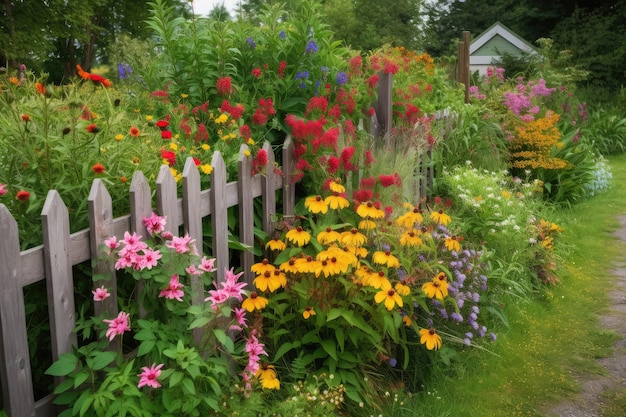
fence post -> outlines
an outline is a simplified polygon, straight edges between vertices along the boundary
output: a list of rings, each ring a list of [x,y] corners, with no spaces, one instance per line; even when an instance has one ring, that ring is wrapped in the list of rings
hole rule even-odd
[[[104,243],[105,239],[113,237],[113,230],[112,223],[113,219],[112,206],[112,199],[101,179],[95,179],[92,185],[88,199],[88,203],[90,230],[90,242],[94,279],[93,285],[94,289],[104,285],[108,289],[110,296],[104,300],[93,304],[95,316],[103,314],[112,319],[118,313],[117,290],[117,280],[115,266],[113,261],[108,261],[103,259],[103,254],[100,248]]]
[[[379,72],[379,78],[377,94],[378,96],[375,108],[377,122],[377,126],[374,133],[374,136],[383,137],[391,133],[392,125],[393,124],[392,93],[393,75],[389,73]]]
[[[228,269],[229,263],[228,240],[228,221],[225,189],[227,177],[225,164],[220,151],[215,151],[212,158],[211,164],[213,168],[211,175],[211,199],[210,203],[211,211],[212,235],[213,256],[216,260],[216,282],[223,282],[225,278],[225,269]]]
[[[254,245],[254,201],[252,195],[252,159],[249,153],[249,148],[245,145],[241,145],[238,160],[238,181],[239,225],[239,237],[242,244],[252,246]],[[245,282],[251,285],[255,276],[250,269],[254,262],[254,253],[250,250],[245,250],[242,254],[242,264]]]
[[[272,234],[274,227],[274,220],[276,212],[275,174],[274,169],[275,157],[272,149],[270,143],[266,141],[263,146],[263,148],[267,153],[267,168],[261,180],[262,186],[263,216],[262,223],[263,221],[263,230],[267,233]]]
[[[141,171],[134,171],[130,187],[130,231],[135,233],[139,236],[147,237],[147,229],[143,222],[143,218],[151,216],[152,210],[152,200],[150,187],[147,180]],[[139,301],[139,317],[145,317],[146,311],[142,303]],[[143,290],[143,280],[137,281],[137,294],[141,294]]]
[[[283,178],[283,193],[282,197],[283,201],[283,216],[294,216],[295,200],[295,185],[293,182],[293,173],[295,169],[294,156],[294,144],[291,135],[288,135],[284,143],[282,152],[283,168],[282,166]]]
[[[3,404],[5,410],[10,417],[34,416],[35,412],[30,360],[28,348],[27,331],[23,291],[19,279],[21,275],[20,247],[17,223],[5,206],[0,204],[0,262],[0,320],[0,351],[1,355],[0,374],[3,391]]]
[[[465,103],[469,103],[470,72],[469,69],[469,57],[470,35],[470,31],[462,31],[462,38],[463,40],[458,43],[458,82],[464,84],[465,96]]]
[[[42,212],[43,245],[47,292],[51,339],[52,360],[55,361],[59,359],[60,354],[71,352],[73,346],[77,345],[77,337],[74,331],[75,322],[74,284],[70,256],[70,228],[68,211],[58,192],[54,190],[50,190],[45,201]]]
[[[180,235],[179,230],[180,221],[177,206],[178,201],[177,196],[177,184],[168,165],[162,165],[156,180],[156,191],[157,199],[156,204],[157,210],[161,216],[166,216],[167,218],[165,229],[176,236]]]

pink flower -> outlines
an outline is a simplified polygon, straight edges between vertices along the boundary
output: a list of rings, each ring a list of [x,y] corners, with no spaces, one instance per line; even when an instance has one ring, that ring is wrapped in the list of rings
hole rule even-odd
[[[6,195],[5,194],[9,191],[5,188],[6,186],[5,184],[0,183],[0,196]]]
[[[194,243],[196,239],[192,239],[187,233],[184,237],[172,237],[172,240],[165,245],[169,248],[174,250],[178,253],[185,253],[190,252],[195,253],[196,251]]]
[[[141,236],[137,236],[136,231],[131,235],[127,230],[124,234],[124,239],[120,242],[124,244],[126,250],[137,252],[146,248],[148,245],[141,241]]]
[[[182,302],[182,298],[184,295],[184,291],[181,289],[184,288],[184,285],[180,283],[178,275],[174,274],[171,278],[168,287],[164,289],[160,292],[159,297],[164,297],[170,299],[175,299]]]
[[[150,235],[158,234],[163,231],[166,224],[166,216],[159,216],[153,212],[150,216],[143,218],[143,223],[147,230]]]
[[[141,367],[142,373],[137,375],[141,378],[140,379],[138,384],[138,388],[141,388],[143,386],[148,386],[154,388],[158,388],[162,386],[157,380],[161,373],[161,369],[163,366],[163,364],[155,365],[157,364],[153,364],[149,367]]]
[[[190,276],[197,275],[202,275],[204,271],[197,269],[195,265],[190,265],[190,266],[185,269],[185,270]]]
[[[218,289],[216,290],[208,290],[210,296],[205,298],[204,302],[211,302],[211,308],[217,311],[219,305],[224,303],[230,298],[226,291],[222,289]]]
[[[214,266],[215,260],[215,258],[207,258],[205,255],[201,260],[201,262],[198,268],[206,272],[212,272],[216,270]]]
[[[118,237],[114,236],[110,238],[105,240],[104,242],[107,247],[112,250],[116,249],[120,247],[120,243],[118,241],[117,243],[117,238]]]
[[[111,295],[108,291],[104,286],[102,286],[92,291],[94,301],[103,301]]]
[[[238,274],[234,274],[233,268],[225,271],[225,281],[221,283],[222,288],[227,294],[230,297],[236,298],[240,302],[242,301],[244,292],[243,287],[247,286],[247,283],[243,282],[238,282],[239,278],[243,275],[243,271]]]
[[[105,319],[102,321],[109,324],[109,327],[106,333],[106,337],[111,341],[115,338],[116,334],[122,336],[125,331],[131,331],[129,319],[129,314],[122,311],[118,315],[115,319],[111,320]]]
[[[140,256],[138,260],[138,266],[140,270],[146,268],[150,270],[158,265],[158,260],[161,259],[162,255],[158,250],[153,250],[149,248],[143,249],[143,256]]]

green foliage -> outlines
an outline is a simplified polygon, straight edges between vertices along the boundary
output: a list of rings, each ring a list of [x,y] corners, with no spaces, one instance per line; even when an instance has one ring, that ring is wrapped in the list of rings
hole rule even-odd
[[[590,113],[588,118],[581,127],[581,136],[592,143],[593,148],[600,154],[604,156],[616,155],[626,152],[626,118],[623,118],[618,108],[607,108],[601,107],[595,109]]]

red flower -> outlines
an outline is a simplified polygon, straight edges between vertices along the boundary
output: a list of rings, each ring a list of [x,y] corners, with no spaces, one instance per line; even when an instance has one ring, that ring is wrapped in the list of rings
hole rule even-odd
[[[41,82],[37,82],[36,85],[36,87],[38,91],[40,94],[44,94],[46,93],[46,89],[45,88]]]
[[[352,170],[355,168],[351,162],[351,159],[355,152],[355,148],[353,147],[347,147],[342,150],[341,155],[342,164],[346,170]]]
[[[232,92],[232,82],[230,77],[223,77],[218,79],[216,83],[216,87],[218,92],[218,94],[225,96],[230,95]]]
[[[327,169],[328,173],[333,174],[337,172],[341,163],[341,160],[335,156],[330,156],[328,159],[328,167]]]
[[[239,130],[239,134],[245,139],[248,140],[251,136],[251,131],[250,127],[246,124],[242,126],[241,126]]]
[[[22,113],[21,118],[24,122],[29,122],[30,120],[30,118],[28,114],[23,114]]]
[[[129,131],[130,135],[134,137],[138,137],[140,134],[140,130],[138,128],[133,126],[134,127],[131,127]]]
[[[176,155],[174,152],[165,150],[166,149],[161,149],[161,158],[167,160],[169,166],[171,166],[175,165],[176,161]]]
[[[172,137],[172,132],[168,130],[163,130],[162,129],[161,134],[162,139],[166,140],[170,140]]]
[[[194,164],[197,166],[199,166],[201,163],[201,161],[197,158],[193,157]]]
[[[263,125],[268,121],[268,117],[262,112],[260,108],[258,108],[255,112],[252,117],[252,123],[258,125]]]
[[[101,164],[100,163],[96,163],[92,168],[93,171],[97,174],[101,174],[105,171],[105,167]]]
[[[310,98],[306,108],[305,116],[309,116],[309,114],[315,111],[319,111],[322,115],[325,113],[328,107],[328,98],[321,96],[314,96]]]
[[[207,141],[209,138],[209,134],[206,128],[205,124],[201,123],[198,127],[198,129],[194,137],[195,141]]]
[[[370,150],[369,150],[365,152],[365,165],[368,166],[372,164],[375,160]]]
[[[284,72],[286,68],[286,64],[287,65],[285,61],[281,61],[279,65],[278,71],[279,75],[279,78],[284,78]]]
[[[396,74],[399,70],[399,66],[396,64],[391,62],[387,62],[383,70],[384,73],[387,74]]]
[[[259,149],[255,158],[255,160],[259,166],[266,166],[268,163],[268,158],[267,151],[264,149]]]
[[[360,55],[357,55],[350,59],[349,64],[350,72],[354,74],[360,74],[362,65],[362,59]]]
[[[395,184],[396,183],[396,179],[394,175],[386,175],[382,174],[378,176],[378,179],[380,183],[383,187],[388,187]]]
[[[16,195],[16,199],[23,202],[27,201],[30,197],[30,193],[24,190],[19,190]]]
[[[252,70],[251,73],[255,78],[259,78],[261,76],[262,72],[260,68],[256,68]]]
[[[169,126],[169,122],[165,120],[159,120],[158,122],[157,120],[156,126],[163,130]]]
[[[86,129],[89,133],[94,133],[94,134],[98,132],[99,130],[99,129],[96,124],[91,124],[87,126]]]
[[[366,202],[371,200],[373,196],[373,194],[371,190],[363,189],[359,189],[353,192],[353,199],[361,203]]]
[[[376,184],[376,179],[373,177],[365,177],[367,178],[362,178],[360,181],[360,186],[365,189],[373,189]]]
[[[264,114],[268,116],[270,115],[274,115],[276,112],[273,105],[273,101],[272,98],[266,98],[268,99],[260,98],[258,103],[260,107]]]
[[[379,76],[376,74],[375,74],[368,78],[366,82],[367,82],[368,86],[370,89],[374,89],[377,85],[379,80]]]

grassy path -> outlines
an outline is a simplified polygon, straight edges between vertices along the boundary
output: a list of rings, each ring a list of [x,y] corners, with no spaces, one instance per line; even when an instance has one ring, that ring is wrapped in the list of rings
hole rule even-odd
[[[611,190],[571,208],[558,210],[556,219],[564,229],[560,242],[564,249],[559,273],[561,283],[528,302],[520,303],[513,300],[505,307],[510,326],[499,330],[499,339],[493,346],[493,353],[470,351],[456,364],[452,373],[435,378],[437,385],[429,387],[412,402],[415,406],[412,415],[436,416],[490,417],[499,416],[546,416],[553,405],[565,402],[576,402],[582,386],[579,378],[607,373],[597,360],[612,355],[617,334],[601,326],[600,319],[611,304],[610,293],[617,279],[611,272],[617,263],[626,261],[626,244],[611,234],[621,227],[617,217],[626,213],[626,156],[610,158],[614,179]],[[606,393],[602,399],[601,415],[605,417],[623,416],[626,408],[626,390],[623,384],[621,389]],[[586,414],[567,414],[578,417]]]

